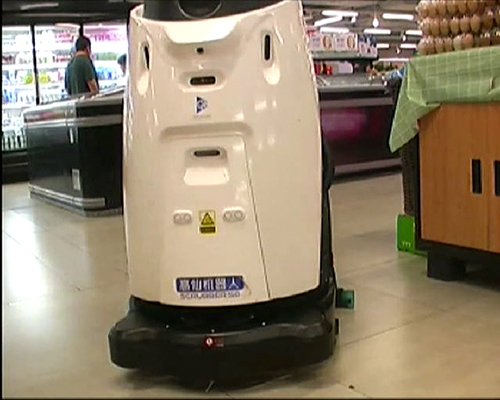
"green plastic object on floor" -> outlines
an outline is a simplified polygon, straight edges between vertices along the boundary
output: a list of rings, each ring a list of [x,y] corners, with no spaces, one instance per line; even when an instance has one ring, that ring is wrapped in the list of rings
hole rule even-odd
[[[338,308],[347,309],[351,309],[351,310],[355,308],[355,292],[354,290],[350,290],[339,288],[337,290],[336,297],[337,295],[336,303],[336,307]]]
[[[415,234],[415,218],[412,216],[404,214],[399,214],[397,218],[397,247],[399,251],[406,252],[422,256],[426,256],[426,252],[421,251],[416,249]]]

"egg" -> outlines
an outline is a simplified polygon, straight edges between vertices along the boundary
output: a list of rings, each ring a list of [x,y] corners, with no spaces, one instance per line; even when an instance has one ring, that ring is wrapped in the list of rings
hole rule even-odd
[[[498,30],[492,35],[491,36],[491,40],[493,45],[500,45],[500,30]]]
[[[481,47],[481,38],[479,36],[475,36],[474,39],[474,47],[477,48]]]
[[[472,34],[468,33],[469,34],[463,35],[462,40],[462,44],[464,49],[469,49],[473,48],[474,44],[474,38]]]
[[[480,35],[480,46],[483,47],[489,47],[491,44],[491,37],[490,33],[487,32]]]
[[[477,0],[477,10],[478,14],[482,14],[484,12],[486,4],[485,0]]]
[[[458,17],[453,17],[450,22],[449,27],[450,25],[450,31],[455,35],[459,34],[460,30],[460,21]]]
[[[437,17],[438,13],[437,8],[437,4],[435,0],[429,0],[428,5],[428,14],[430,18],[434,18]]]
[[[495,23],[495,16],[492,10],[490,9],[489,9],[483,14],[482,19],[483,30],[488,30],[492,29]]]
[[[458,7],[455,0],[448,0],[446,3],[448,14],[453,15],[457,14],[458,12]]]
[[[440,34],[443,36],[448,36],[449,34],[450,29],[449,24],[449,20],[445,18],[442,18],[440,22]]]
[[[419,54],[423,56],[427,55],[427,44],[425,40],[426,39],[422,39],[418,44],[417,46],[417,50]]]
[[[453,47],[455,51],[459,51],[462,50],[462,38],[459,34],[459,36],[455,36],[453,40]]]
[[[431,20],[429,18],[425,18],[420,24],[420,27],[424,36],[429,36],[430,34],[430,24]]]
[[[471,17],[470,22],[472,32],[477,33],[481,30],[481,17],[477,14],[475,14]]]
[[[435,42],[434,38],[430,37],[431,38],[427,38],[427,53],[430,54],[434,54],[436,53]]]
[[[438,14],[442,17],[446,16],[447,15],[447,11],[446,0],[438,0],[437,3],[437,8]]]
[[[432,19],[430,25],[430,29],[432,36],[436,37],[440,36],[440,23],[439,19]]]
[[[445,51],[444,46],[444,42],[442,38],[436,38],[434,44],[435,44],[435,48],[437,53],[442,53]]]
[[[421,19],[427,18],[429,16],[428,9],[428,1],[426,0],[421,0],[417,6],[417,11]]]
[[[463,33],[467,33],[469,32],[471,28],[471,24],[470,17],[466,16],[463,16],[460,20],[460,31]]]
[[[421,19],[427,18],[429,16],[428,7],[428,0],[421,0],[417,6],[417,11]]]
[[[467,1],[468,0],[456,0],[457,7],[460,14],[462,15],[466,14],[468,10]]]
[[[453,50],[453,39],[449,37],[445,37],[443,41],[444,41],[444,46],[445,52],[452,52]]]
[[[467,7],[468,11],[470,14],[474,14],[478,9],[478,1],[476,0],[468,0],[467,3]]]

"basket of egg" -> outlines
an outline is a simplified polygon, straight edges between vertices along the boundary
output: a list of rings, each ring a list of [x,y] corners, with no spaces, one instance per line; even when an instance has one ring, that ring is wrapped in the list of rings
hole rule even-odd
[[[417,6],[420,27],[422,31],[422,38],[417,47],[420,55],[429,55],[448,52],[472,49],[473,48],[500,45],[500,0],[421,0]]]

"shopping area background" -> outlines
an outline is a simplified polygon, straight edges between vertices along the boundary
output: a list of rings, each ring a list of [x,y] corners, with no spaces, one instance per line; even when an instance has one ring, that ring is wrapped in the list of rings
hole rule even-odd
[[[29,27],[18,26],[4,27],[2,31],[2,125],[3,138],[11,133],[21,141],[24,136],[15,134],[22,129],[22,111],[36,104],[35,78],[32,48],[32,42]],[[65,96],[64,79],[66,67],[74,52],[74,45],[79,33],[79,25],[62,23],[51,26],[35,26],[35,46],[37,50],[37,64],[41,104],[59,100]],[[84,26],[84,35],[91,39],[94,65],[96,69],[100,90],[106,90],[124,84],[123,74],[117,60],[123,54],[127,52],[127,44],[126,23],[117,24],[91,24]],[[17,147],[17,142],[9,145]],[[8,146],[8,143],[3,143],[3,147]]]

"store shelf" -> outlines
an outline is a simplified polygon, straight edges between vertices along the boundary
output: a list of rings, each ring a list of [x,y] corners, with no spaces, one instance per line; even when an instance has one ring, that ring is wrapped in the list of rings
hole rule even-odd
[[[113,53],[117,53],[126,52],[127,48],[126,44],[119,42],[115,43],[111,42],[104,43],[94,42],[92,45],[92,53],[102,53],[106,52]],[[64,43],[54,43],[48,44],[36,43],[36,47],[38,52],[49,51],[68,51],[72,49],[73,43],[68,42]],[[2,49],[2,53],[7,53],[32,52],[32,44],[8,45],[4,45]]]
[[[5,85],[4,83],[3,88],[3,89],[12,90],[35,90],[35,86],[32,84],[24,85],[26,84],[9,85]],[[51,89],[51,88],[59,86],[59,83],[52,83],[48,84],[44,84],[40,85],[41,90],[42,89]]]
[[[30,64],[2,64],[2,69],[9,70],[32,70],[34,65]],[[52,63],[38,64],[38,69],[66,69],[68,62],[59,62],[57,63]],[[94,63],[96,67],[117,67],[118,65],[116,60],[95,60]]]
[[[342,52],[317,51],[316,51],[311,53],[314,60],[329,61],[349,61],[353,60],[362,61],[374,61],[379,58],[376,56],[372,56],[362,55],[358,53]]]
[[[16,110],[31,107],[32,105],[33,104],[19,103],[14,103],[10,104],[2,104],[2,110]]]

